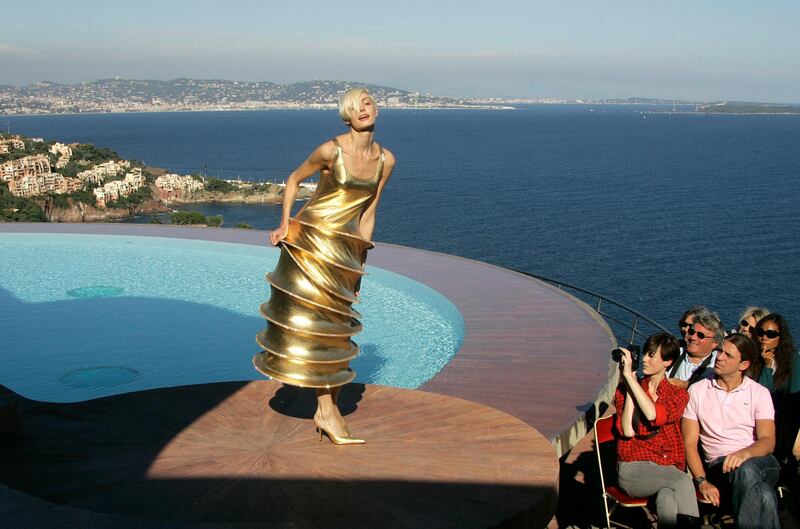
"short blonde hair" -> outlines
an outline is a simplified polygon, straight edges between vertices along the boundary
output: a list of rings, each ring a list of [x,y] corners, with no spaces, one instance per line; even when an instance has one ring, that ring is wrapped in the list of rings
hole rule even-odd
[[[376,105],[375,101],[366,88],[362,87],[350,88],[345,92],[340,101],[339,108],[339,113],[342,120],[348,122],[350,118],[350,113],[354,111],[358,111],[360,107],[362,96],[364,93],[368,96],[373,105]]]
[[[762,307],[748,306],[743,312],[740,316],[740,321],[749,319],[750,317],[754,317],[757,323],[764,317],[770,314],[770,310]]]

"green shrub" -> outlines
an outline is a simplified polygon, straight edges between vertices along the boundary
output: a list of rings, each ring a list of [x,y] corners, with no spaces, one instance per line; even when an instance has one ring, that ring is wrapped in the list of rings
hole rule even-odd
[[[182,225],[199,224],[206,224],[206,217],[201,213],[197,211],[178,211],[170,214],[170,219],[172,224]]]

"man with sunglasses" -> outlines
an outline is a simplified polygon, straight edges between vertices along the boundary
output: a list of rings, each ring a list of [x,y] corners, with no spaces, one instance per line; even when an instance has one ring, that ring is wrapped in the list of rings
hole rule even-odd
[[[713,370],[716,357],[716,350],[722,342],[724,335],[724,328],[717,314],[704,307],[699,307],[693,314],[692,324],[688,326],[685,334],[686,344],[684,351],[669,371],[670,383],[685,389],[701,379],[713,377]]]

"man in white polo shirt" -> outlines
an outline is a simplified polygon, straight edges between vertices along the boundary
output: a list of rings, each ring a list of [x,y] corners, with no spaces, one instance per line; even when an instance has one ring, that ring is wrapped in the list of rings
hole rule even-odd
[[[744,374],[758,355],[758,350],[750,338],[738,333],[725,338],[714,362],[714,378],[701,380],[689,387],[689,402],[684,412],[681,425],[687,463],[699,492],[707,500],[718,507],[722,498],[730,500],[738,529],[780,529],[775,488],[780,472],[779,462],[771,455],[775,445],[774,409],[769,391]],[[698,439],[705,453],[706,471],[699,453]]]

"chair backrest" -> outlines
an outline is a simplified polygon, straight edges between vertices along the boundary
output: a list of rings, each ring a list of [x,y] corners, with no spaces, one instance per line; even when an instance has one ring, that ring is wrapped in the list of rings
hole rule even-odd
[[[597,419],[594,425],[596,443],[602,444],[615,440],[614,429],[614,424],[616,419],[616,415],[611,415]]]
[[[611,416],[602,417],[596,420],[594,426],[594,430],[595,450],[601,482],[601,487],[604,494],[606,490],[602,460],[602,445],[615,441],[614,430],[613,430],[616,419],[616,415],[609,415]]]

